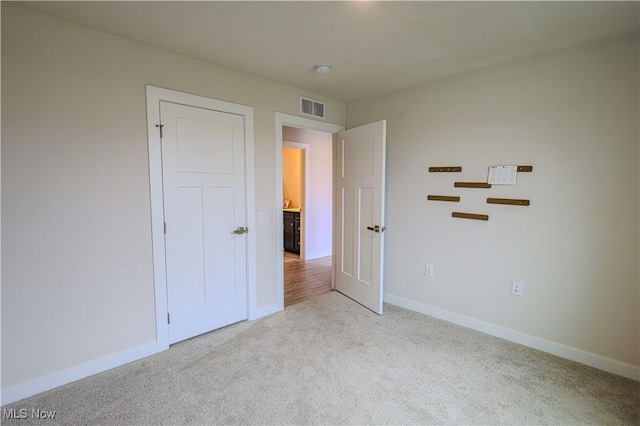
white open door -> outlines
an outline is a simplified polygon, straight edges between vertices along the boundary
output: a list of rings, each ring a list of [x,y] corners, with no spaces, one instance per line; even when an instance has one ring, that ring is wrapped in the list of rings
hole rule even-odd
[[[336,290],[342,293],[380,315],[383,311],[383,274],[384,224],[385,157],[386,145],[386,122],[385,120],[337,133],[334,137],[337,152],[335,190],[337,210],[334,265]]]

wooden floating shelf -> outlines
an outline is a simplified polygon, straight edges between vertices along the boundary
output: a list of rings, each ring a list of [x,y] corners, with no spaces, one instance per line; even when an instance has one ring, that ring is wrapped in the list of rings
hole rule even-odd
[[[427,199],[431,201],[438,201],[455,202],[459,202],[461,197],[457,196],[446,196],[432,195],[428,195]]]
[[[487,198],[487,203],[490,204],[501,204],[510,205],[529,206],[530,204],[530,200],[524,199],[512,199],[492,198]]]
[[[533,167],[529,165],[525,166],[517,166],[517,172],[532,172]]]
[[[483,182],[455,182],[454,187],[473,188],[491,188],[491,184],[490,184]]]
[[[460,172],[462,171],[462,167],[458,166],[441,166],[439,167],[429,167],[429,172]]]
[[[490,216],[481,214],[476,214],[457,212],[452,212],[452,217],[459,218],[478,220],[482,220],[486,221],[490,218],[488,217]]]

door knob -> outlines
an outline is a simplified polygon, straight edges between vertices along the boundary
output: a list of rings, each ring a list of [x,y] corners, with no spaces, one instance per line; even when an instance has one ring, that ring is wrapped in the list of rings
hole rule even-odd
[[[236,230],[232,231],[233,234],[243,234],[248,232],[248,228],[246,227],[237,227]]]
[[[375,227],[369,227],[368,225],[367,229],[378,233],[382,232],[386,229],[385,227],[381,227],[377,225],[373,226]]]

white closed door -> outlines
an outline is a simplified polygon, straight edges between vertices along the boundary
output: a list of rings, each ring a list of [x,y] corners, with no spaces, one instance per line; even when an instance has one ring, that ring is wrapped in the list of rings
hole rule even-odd
[[[243,320],[247,319],[246,225],[244,151],[244,117],[239,115],[162,101],[160,105],[162,144],[162,158],[165,229],[166,269],[169,322],[169,343],[173,343]]]
[[[384,120],[341,132],[335,135],[336,157],[336,191],[337,215],[335,253],[335,278],[337,290],[378,314],[383,314],[383,291],[384,211],[386,132],[386,122]]]

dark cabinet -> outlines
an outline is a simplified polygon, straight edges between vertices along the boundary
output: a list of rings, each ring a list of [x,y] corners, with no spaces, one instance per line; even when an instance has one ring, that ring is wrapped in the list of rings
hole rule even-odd
[[[290,212],[286,211],[283,212],[284,226],[284,251],[300,254],[300,212]]]

